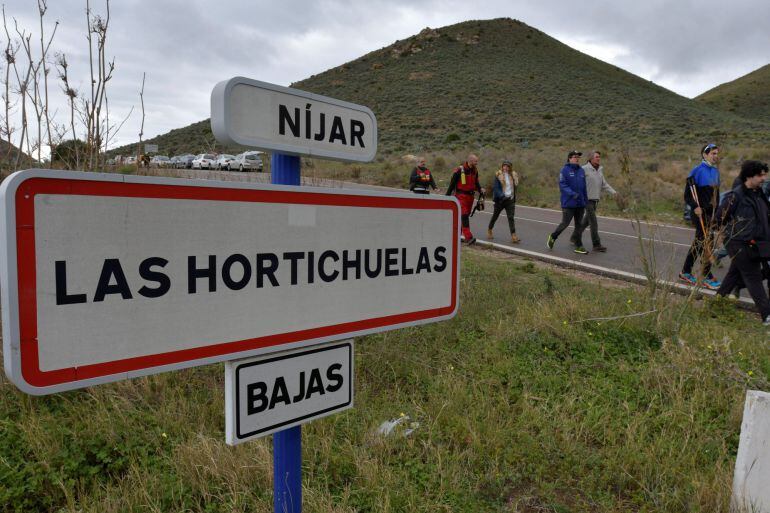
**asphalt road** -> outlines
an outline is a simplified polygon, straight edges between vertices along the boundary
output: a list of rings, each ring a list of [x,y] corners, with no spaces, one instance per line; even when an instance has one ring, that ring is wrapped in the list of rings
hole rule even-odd
[[[585,255],[576,254],[569,239],[573,231],[574,223],[562,233],[552,250],[547,249],[546,238],[561,221],[561,211],[517,205],[515,213],[516,232],[522,242],[511,244],[507,219],[503,210],[493,229],[494,242],[502,245],[519,248],[546,255],[551,255],[580,263],[585,263],[638,274],[645,274],[642,255],[646,255],[648,260],[653,263],[658,277],[668,281],[676,280],[694,236],[694,229],[688,227],[644,222],[635,223],[628,219],[599,216],[599,233],[602,244],[609,249],[604,253],[593,251],[588,227],[583,235],[583,243],[589,253]],[[487,227],[492,216],[491,205],[489,210],[478,212],[471,218],[471,230],[479,240],[487,240]],[[729,263],[728,259],[723,261],[723,267],[713,269],[714,274],[721,278],[725,273]]]

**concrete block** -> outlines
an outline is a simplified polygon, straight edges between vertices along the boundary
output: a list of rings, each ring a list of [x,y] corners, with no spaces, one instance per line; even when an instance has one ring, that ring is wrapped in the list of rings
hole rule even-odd
[[[736,513],[770,513],[770,393],[759,391],[748,390],[746,397],[738,451],[736,461],[733,486],[732,511]]]

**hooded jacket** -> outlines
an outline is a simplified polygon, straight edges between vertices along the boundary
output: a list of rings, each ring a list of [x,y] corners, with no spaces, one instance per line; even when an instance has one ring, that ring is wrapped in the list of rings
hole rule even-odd
[[[586,206],[588,201],[587,195],[585,171],[579,164],[566,163],[560,173],[559,186],[561,194],[561,204],[562,208],[581,208]]]
[[[711,217],[718,202],[719,195],[720,177],[718,168],[710,164],[704,160],[689,173],[687,180],[687,184],[685,187],[684,200],[693,210],[697,207],[699,203],[706,216]],[[697,193],[697,203],[690,190],[689,183],[694,183]]]

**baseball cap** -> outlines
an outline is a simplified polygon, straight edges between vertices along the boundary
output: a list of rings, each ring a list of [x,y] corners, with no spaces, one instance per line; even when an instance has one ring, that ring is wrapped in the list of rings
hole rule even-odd
[[[506,160],[503,160],[501,165],[509,165],[507,166],[512,167],[512,162],[510,160],[504,159]]]
[[[575,150],[571,150],[568,154],[568,159],[574,156],[582,156],[582,152]]]

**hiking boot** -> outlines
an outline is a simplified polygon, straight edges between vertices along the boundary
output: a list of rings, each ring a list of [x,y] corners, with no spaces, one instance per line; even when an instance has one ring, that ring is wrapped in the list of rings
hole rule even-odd
[[[599,252],[606,252],[607,250],[608,249],[604,246],[600,244],[593,246],[593,250]]]
[[[547,247],[549,250],[553,249],[556,239],[555,240],[551,234],[550,233],[547,239]]]
[[[511,242],[514,243],[518,243],[522,240],[514,233],[512,234],[511,235]]]
[[[695,277],[690,273],[688,273],[680,272],[679,276],[679,280],[684,282],[688,284],[689,285],[696,285],[697,281]]]
[[[490,227],[487,231],[487,237],[489,240],[493,240],[493,231]]]
[[[576,246],[574,250],[575,253],[582,254],[588,254],[588,251],[582,246]]]
[[[703,280],[703,284],[706,289],[713,290],[717,290],[721,286],[721,282],[713,277],[709,278],[707,278]]]

